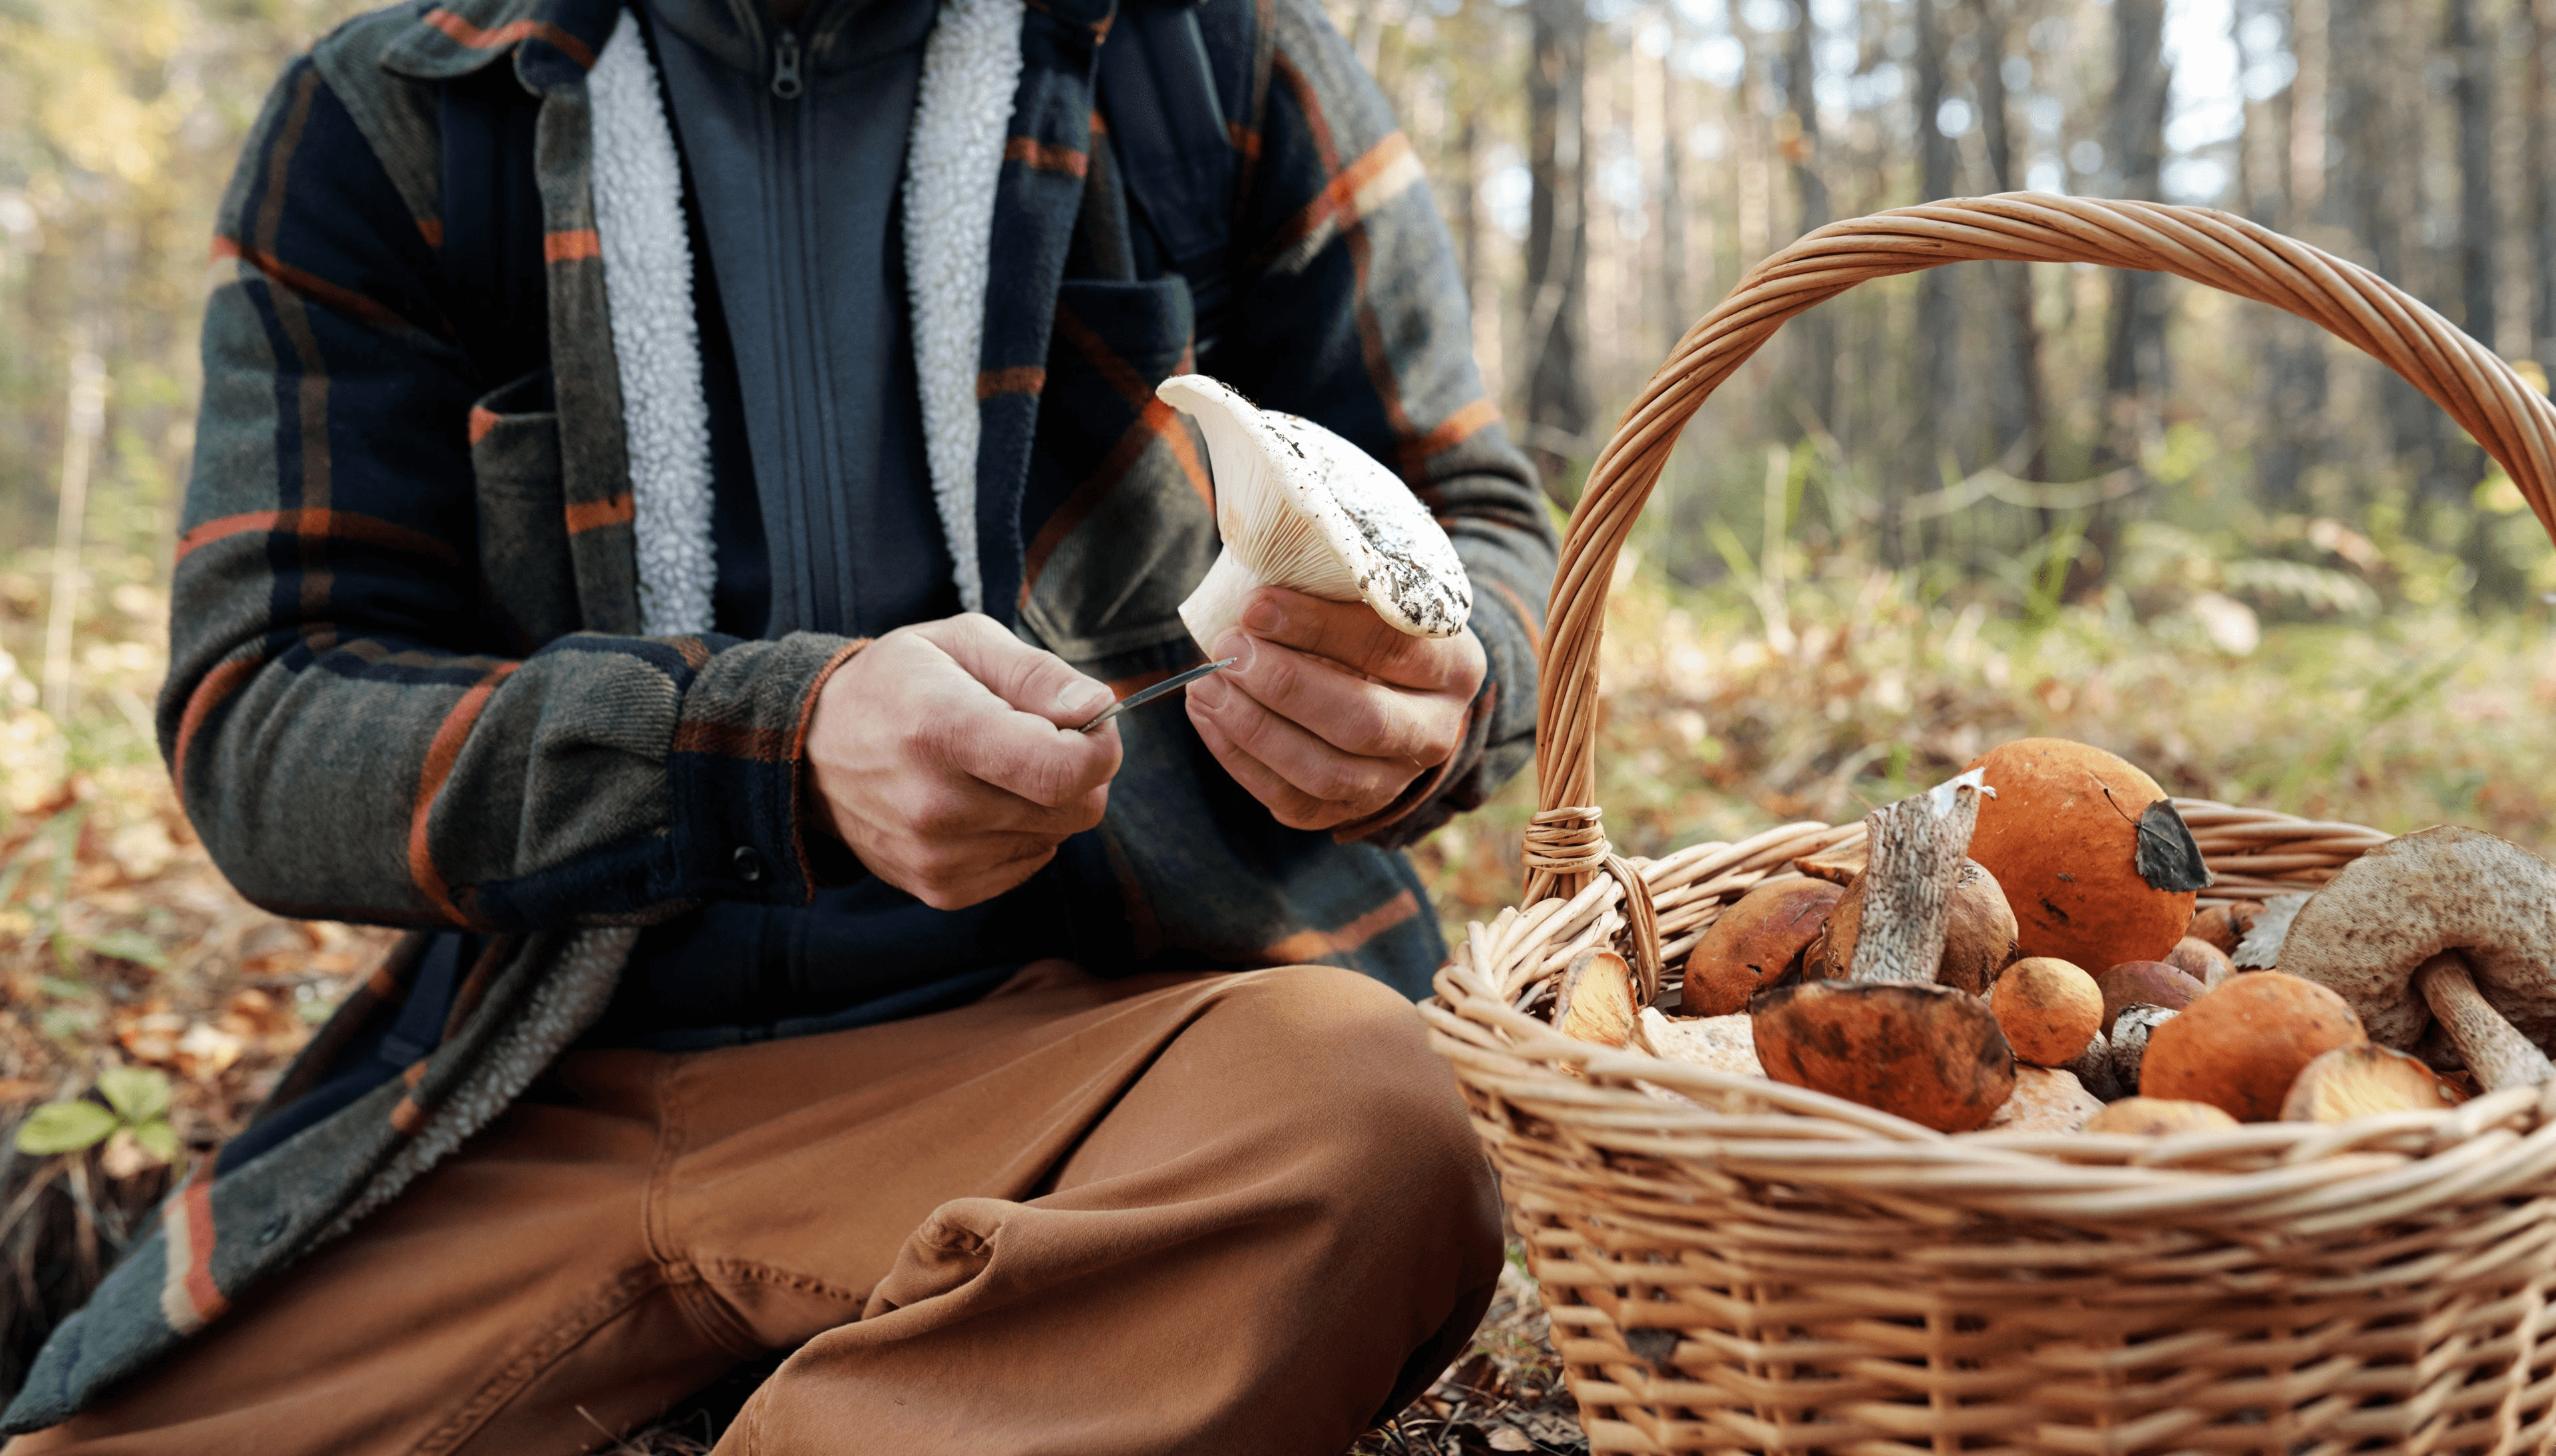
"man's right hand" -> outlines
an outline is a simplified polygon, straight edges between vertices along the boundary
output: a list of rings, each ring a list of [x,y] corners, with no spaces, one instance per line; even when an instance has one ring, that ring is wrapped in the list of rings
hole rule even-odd
[[[1111,691],[1050,653],[1027,646],[986,615],[969,614],[892,631],[844,661],[821,688],[807,743],[808,764],[838,835],[872,873],[937,909],[954,910],[983,902],[1022,883],[1050,860],[1063,839],[1099,823],[1122,750],[1114,722],[1088,735],[1073,731],[1111,703]]]

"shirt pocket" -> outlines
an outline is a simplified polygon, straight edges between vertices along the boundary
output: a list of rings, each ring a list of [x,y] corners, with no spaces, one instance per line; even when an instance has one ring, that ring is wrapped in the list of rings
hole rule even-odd
[[[1185,417],[1153,397],[1159,381],[1193,367],[1193,311],[1187,284],[1177,276],[1149,282],[1071,280],[1061,284],[1039,411],[1038,445],[1023,500],[1023,618],[1052,650],[1073,661],[1091,661],[1187,640],[1176,609],[1207,571],[1217,549],[1212,483],[1204,442]]]
[[[546,366],[491,392],[471,406],[468,425],[476,507],[476,539],[483,600],[516,651],[528,652],[580,626],[567,529],[561,440],[550,371]]]

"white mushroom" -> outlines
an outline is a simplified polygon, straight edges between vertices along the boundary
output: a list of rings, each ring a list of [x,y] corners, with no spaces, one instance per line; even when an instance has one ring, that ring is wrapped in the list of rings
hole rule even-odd
[[[1178,375],[1160,383],[1157,396],[1198,421],[1209,449],[1222,550],[1205,578],[1178,611],[1201,648],[1209,651],[1238,619],[1249,592],[1265,583],[1336,601],[1365,600],[1387,624],[1414,636],[1453,637],[1465,629],[1471,607],[1470,583],[1450,540],[1410,489],[1388,468],[1333,431],[1300,417],[1259,409],[1230,388],[1203,375]]]

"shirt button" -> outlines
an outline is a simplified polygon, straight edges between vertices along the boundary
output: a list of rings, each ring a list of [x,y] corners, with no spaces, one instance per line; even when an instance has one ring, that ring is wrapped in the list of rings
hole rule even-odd
[[[763,857],[751,846],[737,846],[731,856],[733,874],[738,881],[748,885],[759,884],[765,877],[767,872]]]

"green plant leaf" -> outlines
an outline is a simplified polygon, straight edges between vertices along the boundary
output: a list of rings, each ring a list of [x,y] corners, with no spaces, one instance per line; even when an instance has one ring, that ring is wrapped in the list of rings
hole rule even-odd
[[[33,1111],[18,1130],[13,1143],[19,1152],[39,1155],[74,1153],[95,1145],[111,1134],[119,1123],[112,1111],[81,1098],[42,1104]]]
[[[135,1143],[163,1163],[174,1163],[180,1158],[181,1145],[171,1124],[165,1120],[155,1120],[133,1127]]]
[[[172,1104],[172,1087],[166,1074],[154,1068],[119,1066],[103,1071],[98,1077],[98,1090],[126,1123],[138,1125],[164,1116]]]
[[[153,970],[166,969],[167,957],[157,940],[137,930],[126,929],[112,931],[83,941],[84,948],[96,954],[139,964]]]

